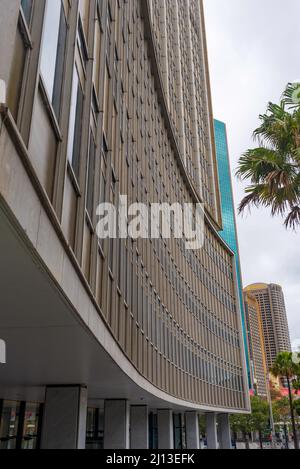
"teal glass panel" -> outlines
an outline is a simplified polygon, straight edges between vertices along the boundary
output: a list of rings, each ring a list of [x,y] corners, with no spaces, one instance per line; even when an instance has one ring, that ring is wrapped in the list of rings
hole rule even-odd
[[[246,355],[247,367],[249,386],[251,389],[251,379],[249,358],[247,337],[243,296],[243,289],[238,246],[238,242],[236,225],[234,199],[232,188],[232,181],[229,154],[228,147],[226,125],[222,122],[215,120],[214,122],[215,134],[215,139],[220,189],[223,226],[223,231],[219,232],[223,239],[235,254],[235,259],[237,275],[237,280],[239,292],[239,298],[242,320],[243,332]]]

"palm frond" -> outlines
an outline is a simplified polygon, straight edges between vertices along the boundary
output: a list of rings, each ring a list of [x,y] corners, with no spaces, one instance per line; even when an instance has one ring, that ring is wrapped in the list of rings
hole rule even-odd
[[[299,109],[300,107],[300,83],[289,83],[284,93],[283,94],[283,100],[287,106],[291,109]]]
[[[265,146],[265,143],[274,149],[287,151],[293,144],[293,129],[295,125],[295,122],[291,114],[286,108],[284,101],[282,101],[279,106],[273,103],[269,103],[266,113],[259,116],[261,123],[261,125],[255,130],[253,135],[254,139],[258,141],[260,146]]]
[[[278,153],[271,149],[264,147],[260,147],[251,149],[244,153],[241,157],[239,161],[239,166],[236,175],[243,180],[250,179],[252,183],[259,183],[264,180],[267,175],[271,172],[278,169],[280,162],[278,158]]]
[[[289,85],[284,94],[279,104],[269,103],[265,114],[259,116],[261,124],[254,132],[254,138],[260,145],[256,148],[247,150],[240,158],[236,176],[242,180],[249,180],[252,184],[245,189],[245,196],[239,207],[239,213],[252,206],[270,208],[272,216],[278,215],[286,217],[285,226],[295,228],[300,225],[300,105],[296,108],[291,108],[291,104],[295,97],[296,85]],[[299,89],[299,103],[300,101],[300,87]]]
[[[285,223],[286,228],[290,228],[294,230],[296,230],[296,228],[300,226],[300,206],[294,206],[286,218]]]
[[[244,197],[240,204],[238,208],[238,211],[240,214],[244,212],[246,208],[251,208],[251,205],[258,207],[259,203],[259,196],[257,193],[253,192]]]

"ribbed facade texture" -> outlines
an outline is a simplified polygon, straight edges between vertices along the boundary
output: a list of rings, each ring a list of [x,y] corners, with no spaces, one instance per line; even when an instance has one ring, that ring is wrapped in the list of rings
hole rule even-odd
[[[13,64],[7,83],[7,105],[1,105],[0,166],[0,194],[10,218],[30,246],[37,263],[43,265],[66,300],[85,322],[85,313],[98,312],[84,325],[88,333],[103,336],[97,317],[105,323],[104,349],[111,355],[122,352],[127,376],[135,376],[162,392],[165,400],[176,398],[198,409],[227,409],[228,413],[247,410],[249,405],[238,289],[233,254],[218,234],[221,219],[205,37],[202,2],[194,0],[79,0],[22,1],[16,24],[16,38],[7,50]],[[205,203],[205,240],[203,250],[187,251],[183,239],[134,239],[98,240],[96,208],[101,201],[118,205],[120,195],[128,195],[128,203]],[[73,283],[62,273],[69,264],[76,273]],[[109,340],[113,338],[113,353],[105,348]],[[74,289],[75,280],[80,282],[80,288]],[[100,368],[102,381],[107,378]]]
[[[291,352],[291,344],[286,310],[284,296],[281,286],[273,284],[255,284],[246,288],[246,291],[255,297],[260,307],[263,328],[267,366],[269,370],[272,367],[276,359],[277,355],[281,352]]]
[[[264,398],[268,398],[268,372],[266,362],[266,358],[263,327],[260,309],[258,302],[255,297],[248,292],[244,293],[245,314],[249,348],[249,352],[251,371],[251,377],[254,389],[257,395]]]
[[[202,2],[195,0],[152,0],[150,4],[154,35],[158,59],[165,91],[171,121],[176,132],[178,144],[191,182],[201,196],[210,212],[216,219],[220,220],[218,192],[218,182],[216,178],[216,162],[214,157],[213,124],[211,114],[210,89],[206,52],[206,44]]]

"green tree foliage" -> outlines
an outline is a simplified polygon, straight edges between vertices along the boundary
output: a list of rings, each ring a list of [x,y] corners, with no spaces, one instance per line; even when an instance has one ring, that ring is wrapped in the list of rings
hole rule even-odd
[[[278,423],[289,423],[290,421],[290,407],[289,400],[287,397],[283,397],[285,398],[278,399],[273,402],[273,409],[274,421]]]
[[[245,439],[247,448],[249,447],[249,441],[248,437],[249,433],[254,432],[258,432],[260,436],[261,444],[262,446],[262,435],[270,430],[269,425],[270,420],[269,405],[267,401],[257,396],[251,398],[251,414],[247,414],[235,415],[231,417],[231,427],[234,433],[242,433]]]
[[[240,158],[237,173],[242,180],[249,180],[250,184],[245,191],[246,195],[239,206],[240,213],[244,211],[246,207],[259,206],[270,208],[272,216],[278,215],[285,216],[285,226],[295,228],[300,224],[300,100],[300,84],[296,85],[289,84],[285,91],[280,104],[269,103],[266,113],[260,116],[261,125],[254,131],[254,139],[258,143],[257,147],[246,151]]]
[[[296,413],[300,418],[300,399],[297,399],[294,403],[294,408],[296,412]]]
[[[293,397],[292,388],[292,381],[296,376],[300,375],[299,368],[299,364],[295,360],[293,354],[289,352],[283,352],[278,354],[277,358],[271,370],[272,374],[276,377],[278,377],[286,379],[288,386],[289,397],[290,413],[292,423],[294,439],[295,448],[299,450],[299,446],[297,432],[295,417]]]

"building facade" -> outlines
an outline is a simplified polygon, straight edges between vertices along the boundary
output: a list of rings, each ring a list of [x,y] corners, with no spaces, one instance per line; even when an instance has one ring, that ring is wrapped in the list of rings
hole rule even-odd
[[[261,313],[265,347],[267,367],[268,371],[273,365],[279,352],[292,352],[291,345],[284,295],[281,286],[273,284],[254,284],[247,287],[245,290],[255,297],[259,305]]]
[[[248,340],[243,297],[243,285],[239,251],[234,199],[233,193],[230,161],[226,127],[225,123],[215,119],[214,123],[216,151],[221,201],[222,222],[223,226],[220,235],[234,253],[235,257],[235,264],[238,286],[238,291],[240,306],[242,320],[244,344],[246,353],[246,358],[249,386],[252,386],[250,363]]]
[[[244,292],[244,296],[245,314],[249,348],[249,354],[251,371],[252,387],[257,395],[263,398],[269,398],[268,383],[269,382],[265,350],[264,335],[261,314],[259,304],[255,297],[248,292]]]
[[[87,445],[112,449],[157,447],[163,449],[181,446],[195,449],[199,447],[198,413],[206,413],[209,448],[217,447],[217,419],[219,423],[222,447],[230,447],[229,414],[249,410],[240,309],[233,254],[218,234],[221,219],[202,2],[194,0],[47,0],[2,0],[0,6],[0,79],[2,85],[0,135],[0,336],[7,348],[7,363],[1,366],[0,387],[1,435],[4,446],[23,447],[26,422],[34,414],[27,409],[35,403],[34,446],[45,448],[83,448]],[[100,202],[118,203],[121,195],[126,195],[129,203],[205,203],[205,240],[203,249],[189,252],[181,239],[97,239],[97,207]]]

